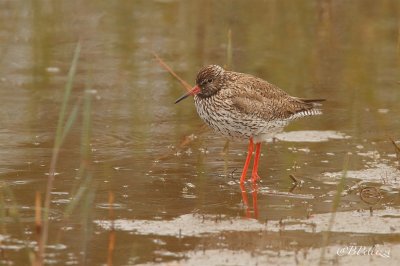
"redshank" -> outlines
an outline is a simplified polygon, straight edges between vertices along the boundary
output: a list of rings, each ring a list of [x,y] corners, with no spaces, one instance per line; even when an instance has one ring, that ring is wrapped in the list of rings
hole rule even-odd
[[[252,171],[252,181],[255,182],[260,178],[258,174],[258,169],[261,147],[261,142],[271,138],[282,130],[291,121],[302,117],[322,114],[321,110],[317,108],[324,99],[306,99],[291,96],[276,86],[260,78],[247,74],[224,70],[223,68],[217,65],[209,65],[202,68],[198,73],[196,79],[196,85],[188,92],[176,100],[175,104],[191,95],[194,95],[194,100],[197,111],[202,120],[213,129],[226,137],[233,139],[249,139],[248,152],[239,183],[244,183],[253,152],[254,144],[256,148]]]

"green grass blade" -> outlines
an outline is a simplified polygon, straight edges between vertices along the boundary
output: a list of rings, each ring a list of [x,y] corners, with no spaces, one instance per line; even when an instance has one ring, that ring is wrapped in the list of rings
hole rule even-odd
[[[77,67],[79,57],[81,48],[80,42],[78,42],[74,52],[73,58],[69,72],[62,103],[59,116],[56,132],[55,141],[54,145],[50,164],[45,197],[43,212],[43,219],[42,230],[39,243],[39,250],[37,254],[38,258],[38,264],[42,266],[44,262],[44,258],[45,248],[47,243],[49,226],[49,214],[51,199],[51,193],[53,186],[55,176],[55,172],[59,154],[59,150],[62,142],[63,137],[63,133],[65,129],[64,122],[67,110],[68,103],[72,89]],[[73,115],[70,115],[71,119],[73,118]]]
[[[87,171],[87,165],[89,160],[90,152],[90,143],[91,121],[91,101],[92,97],[88,90],[85,91],[83,114],[83,120],[81,142],[81,163],[79,171],[79,176],[83,176]],[[64,217],[68,218],[76,207],[78,203],[83,197],[90,185],[91,179],[91,175],[86,174],[86,176],[83,182],[79,187],[76,192],[71,195],[73,195],[73,199],[67,207],[64,213]]]
[[[72,213],[78,204],[84,196],[87,191],[90,187],[91,179],[92,181],[92,176],[90,175],[88,175],[85,179],[83,183],[78,189],[78,190],[73,196],[72,200],[68,205],[65,211],[64,212],[64,218],[69,218],[69,217]]]
[[[72,126],[76,120],[79,109],[79,102],[77,102],[74,106],[70,114],[69,115],[64,127],[60,141],[60,146],[62,145]]]
[[[71,93],[73,85],[73,83],[76,73],[81,47],[81,45],[79,41],[75,49],[73,58],[71,66],[68,73],[67,83],[66,83],[64,95],[61,107],[57,126],[55,143],[55,147],[58,148],[61,146],[61,142],[63,134],[64,127],[63,125],[65,118],[68,103]]]

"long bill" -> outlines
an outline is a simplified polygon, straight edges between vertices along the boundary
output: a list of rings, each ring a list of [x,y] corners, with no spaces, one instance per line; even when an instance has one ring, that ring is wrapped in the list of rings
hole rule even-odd
[[[195,86],[189,91],[180,97],[175,101],[175,105],[176,104],[181,101],[188,97],[188,96],[198,94],[200,91],[200,87],[196,85],[197,86]]]

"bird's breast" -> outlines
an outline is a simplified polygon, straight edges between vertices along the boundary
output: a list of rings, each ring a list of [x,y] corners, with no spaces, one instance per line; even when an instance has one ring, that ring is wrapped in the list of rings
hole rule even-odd
[[[254,115],[245,114],[235,107],[233,103],[229,97],[222,97],[214,96],[206,98],[202,98],[195,96],[194,100],[198,114],[204,122],[214,130],[226,137],[234,139],[247,139],[264,133],[264,130],[271,130],[269,123]]]

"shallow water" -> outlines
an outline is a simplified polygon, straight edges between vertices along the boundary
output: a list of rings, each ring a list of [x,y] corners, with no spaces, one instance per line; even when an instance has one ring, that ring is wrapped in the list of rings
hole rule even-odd
[[[37,191],[44,199],[60,107],[74,50],[79,39],[82,49],[68,111],[88,93],[92,97],[89,158],[85,157],[83,137],[86,133],[82,105],[75,123],[61,148],[51,199],[49,238],[45,259],[48,265],[96,265],[171,264],[194,265],[317,264],[321,261],[342,265],[347,264],[398,265],[400,240],[399,159],[391,139],[400,146],[399,21],[400,2],[392,1],[296,1],[255,1],[250,4],[244,1],[91,1],[6,1],[0,4],[0,118],[0,264],[29,265],[29,255],[37,246],[38,234],[35,230],[35,199]],[[192,84],[199,68],[205,64],[216,63],[235,70],[254,74],[270,81],[295,96],[328,99],[323,108],[324,115],[296,121],[273,141],[263,144],[260,171],[261,181],[255,186],[249,183],[242,188],[238,182],[246,154],[247,142],[229,142],[229,149],[224,149],[226,141],[203,126],[190,99],[174,105],[174,101],[185,89],[154,60],[152,52],[156,52],[184,79]],[[389,252],[389,258],[376,254],[339,254],[338,251],[351,245]],[[340,202],[335,211],[338,189]],[[87,169],[83,175],[78,169],[83,166]],[[231,44],[232,60],[227,56]],[[290,175],[299,181],[296,187]]]

